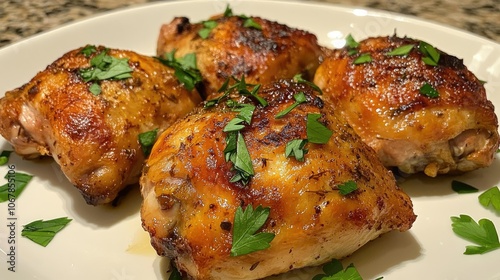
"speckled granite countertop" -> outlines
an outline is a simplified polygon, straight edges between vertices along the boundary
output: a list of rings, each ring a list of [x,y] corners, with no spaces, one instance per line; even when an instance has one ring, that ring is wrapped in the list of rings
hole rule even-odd
[[[37,33],[58,27],[60,25],[94,15],[98,13],[127,6],[159,1],[157,0],[0,0],[0,48]],[[500,43],[500,0],[421,0],[417,1],[409,0],[315,0],[319,2],[326,2],[345,5],[368,7],[415,16],[462,29],[491,39]]]

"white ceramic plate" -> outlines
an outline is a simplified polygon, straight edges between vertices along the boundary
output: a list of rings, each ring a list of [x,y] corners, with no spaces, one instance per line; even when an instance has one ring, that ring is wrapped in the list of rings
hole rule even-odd
[[[16,164],[16,171],[36,175],[16,202],[16,273],[8,272],[7,254],[9,252],[6,202],[0,205],[0,279],[109,279],[120,280],[143,279],[167,279],[168,260],[157,257],[149,245],[148,235],[142,231],[138,212],[141,200],[138,190],[132,191],[118,208],[87,206],[74,187],[69,184],[55,163],[50,160],[31,162],[12,155],[10,163]],[[401,185],[412,197],[418,218],[411,230],[404,233],[395,232],[385,235],[362,248],[343,262],[345,266],[353,262],[365,280],[382,276],[386,279],[500,279],[498,265],[500,250],[481,255],[467,256],[462,254],[468,242],[456,236],[451,229],[450,217],[466,213],[476,219],[487,218],[493,221],[500,231],[500,216],[478,204],[477,194],[458,195],[450,189],[451,179],[457,179],[473,185],[482,191],[498,184],[500,180],[500,163],[497,159],[491,167],[454,178],[429,179],[417,176]],[[489,98],[500,108],[500,45],[472,34],[405,16],[372,10],[297,2],[241,1],[230,1],[234,12],[261,16],[316,33],[322,44],[332,47],[343,43],[342,39],[349,33],[360,40],[368,36],[399,34],[424,40],[449,53],[464,59],[465,64],[481,79],[485,81]],[[101,44],[115,48],[129,49],[145,54],[153,55],[160,25],[169,21],[175,16],[187,16],[196,22],[225,9],[226,1],[184,2],[166,2],[136,7],[102,15],[57,29],[0,49],[0,90],[2,94],[25,83],[37,72],[68,51],[86,44]],[[52,243],[44,248],[21,236],[22,225],[38,219],[50,219],[62,216],[72,217],[73,222],[56,236]],[[275,279],[310,279],[319,272],[319,268],[308,268],[272,278]],[[11,149],[7,142],[0,139],[0,150]],[[0,176],[7,174],[7,166],[0,167]]]

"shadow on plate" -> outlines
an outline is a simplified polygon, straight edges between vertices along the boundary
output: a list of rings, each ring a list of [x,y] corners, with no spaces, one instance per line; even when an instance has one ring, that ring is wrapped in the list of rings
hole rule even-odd
[[[412,175],[399,184],[407,194],[413,198],[417,197],[438,196],[442,196],[455,194],[451,187],[452,180],[455,180],[469,184],[479,189],[480,192],[484,191],[494,186],[499,185],[500,181],[500,173],[496,171],[500,169],[500,160],[496,158],[491,166],[463,174],[459,175],[445,175],[434,178],[431,178],[421,174]]]
[[[14,155],[10,162],[16,163],[21,171],[32,175],[45,184],[50,191],[56,192],[64,204],[69,216],[85,226],[94,228],[109,227],[131,216],[135,215],[139,212],[142,201],[140,190],[138,185],[134,185],[127,188],[114,204],[97,206],[88,205],[83,198],[76,187],[71,184],[62,172],[58,164],[51,158],[43,158],[32,160],[24,160],[16,155]]]

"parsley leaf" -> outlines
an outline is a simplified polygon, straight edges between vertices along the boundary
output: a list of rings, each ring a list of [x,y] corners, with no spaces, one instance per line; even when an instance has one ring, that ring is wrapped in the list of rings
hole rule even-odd
[[[234,257],[251,253],[257,251],[266,249],[270,247],[270,242],[274,239],[275,235],[274,233],[264,232],[256,233],[264,224],[268,219],[270,212],[270,207],[265,208],[260,205],[254,209],[250,203],[244,211],[240,205],[236,210],[234,220],[232,245],[230,255]]]
[[[85,55],[83,56],[90,57],[93,53],[97,52],[97,50],[95,46],[93,45],[88,45],[86,46],[85,46],[80,52]]]
[[[241,181],[245,186],[249,182],[250,178],[254,175],[254,171],[251,158],[247,148],[243,137],[241,133],[237,131],[236,140],[236,150],[233,156],[229,156],[234,165],[234,169],[238,172],[230,179],[230,182],[234,182]]]
[[[259,30],[262,30],[262,26],[253,19],[253,18],[245,16],[246,15],[241,15],[237,17],[239,17],[242,19],[244,19],[243,27],[252,28]]]
[[[500,213],[500,191],[498,187],[497,186],[489,189],[484,192],[480,195],[479,196],[479,203],[485,207],[489,207],[491,206],[497,211],[495,212]]]
[[[353,38],[351,34],[348,34],[345,40],[346,42],[345,46],[349,49],[355,49],[359,47],[359,43]]]
[[[372,61],[372,57],[371,57],[370,53],[363,53],[352,62],[357,65],[360,64],[368,63]]]
[[[325,274],[320,274],[313,277],[312,280],[362,280],[361,276],[352,263],[344,269],[342,263],[338,260],[334,258],[331,262],[327,263],[323,266],[323,270]]]
[[[421,94],[426,96],[430,98],[437,98],[439,97],[439,93],[433,86],[428,83],[425,83],[420,89],[419,91]]]
[[[12,151],[2,151],[0,154],[0,166],[3,165],[7,164],[9,160],[10,156],[10,153],[11,155]]]
[[[304,156],[308,151],[308,150],[304,148],[307,143],[307,139],[295,139],[290,141],[286,144],[285,151],[285,157],[289,157],[293,156],[299,161],[304,161]]]
[[[138,136],[138,140],[140,145],[143,152],[146,157],[150,155],[153,146],[156,140],[158,132],[158,128],[153,130],[142,133],[141,132]]]
[[[358,189],[357,183],[355,181],[351,180],[349,180],[337,186],[341,195],[347,195],[353,192]]]
[[[90,60],[90,68],[85,68],[79,69],[79,73],[82,78],[85,82],[97,82],[105,80],[109,80],[113,79],[118,80],[127,78],[132,77],[131,72],[133,72],[132,68],[128,65],[128,58],[117,58],[107,55],[108,49],[106,49],[99,53]],[[99,95],[101,92],[101,86],[97,83],[92,83],[89,87],[89,91],[95,95]],[[92,52],[92,48],[85,50],[84,55],[89,56]]]
[[[307,134],[307,140],[312,143],[323,144],[327,143],[331,136],[332,136],[333,132],[317,120],[321,117],[321,114],[309,113],[307,116],[306,130]]]
[[[307,101],[304,93],[302,92],[293,95],[295,101],[293,104],[281,111],[274,117],[277,119],[281,118],[283,117],[295,108],[301,104],[306,102]]]
[[[197,84],[202,82],[203,78],[200,72],[197,68],[196,59],[196,55],[193,53],[186,54],[184,57],[176,58],[174,57],[176,50],[170,51],[172,52],[165,53],[163,57],[156,57],[165,65],[170,67],[175,70],[174,74],[179,81],[184,84],[185,88],[190,91],[194,89]]]
[[[224,17],[228,17],[233,16],[233,12],[232,9],[231,9],[229,4],[227,4],[225,10],[223,14]]]
[[[73,220],[66,217],[65,217],[45,221],[41,220],[35,221],[23,226],[24,227],[21,233],[22,236],[26,237],[36,243],[40,245],[45,247],[51,242],[55,235],[67,225],[67,224]]]
[[[244,75],[243,74],[240,80],[234,77],[230,77],[236,82],[233,85],[229,86],[229,78],[226,80],[218,91],[220,93],[224,92],[222,95],[214,99],[205,102],[204,108],[208,108],[214,106],[219,103],[223,99],[228,97],[235,89],[239,95],[246,96],[251,96],[256,100],[263,106],[267,106],[268,102],[263,98],[258,95],[258,92],[261,86],[260,84],[254,85],[246,83]],[[250,90],[248,90],[249,87],[254,87]]]
[[[16,200],[27,185],[31,180],[33,176],[31,175],[19,172],[17,172],[12,174],[8,173],[3,177],[9,181],[5,184],[0,187],[0,202],[9,201],[9,198],[12,198],[12,194]]]
[[[208,38],[212,30],[218,25],[217,21],[213,20],[207,20],[209,21],[204,21],[202,22],[203,28],[198,31],[198,35],[203,39],[204,39]]]
[[[463,182],[457,181],[458,180],[453,180],[451,184],[453,190],[458,193],[461,194],[478,192],[478,189],[470,185]]]
[[[405,56],[409,54],[414,47],[414,45],[405,45],[398,47],[387,53],[386,54],[386,55],[391,56]]]
[[[315,84],[311,82],[304,79],[301,74],[296,74],[293,78],[294,81],[298,83],[301,83],[306,84],[312,88],[320,94],[322,94],[322,90]]]
[[[452,223],[452,230],[459,236],[478,245],[478,246],[471,245],[467,246],[464,254],[468,255],[475,254],[483,254],[496,249],[500,248],[500,244],[494,224],[489,219],[481,219],[477,224],[469,215],[460,215],[460,217],[451,217]]]
[[[182,276],[178,269],[177,268],[173,260],[172,262],[171,260],[170,265],[170,274],[168,280],[182,280]]]
[[[432,66],[437,66],[440,58],[440,53],[431,45],[423,41],[420,41],[418,48],[421,53],[423,54],[422,61],[426,64]]]

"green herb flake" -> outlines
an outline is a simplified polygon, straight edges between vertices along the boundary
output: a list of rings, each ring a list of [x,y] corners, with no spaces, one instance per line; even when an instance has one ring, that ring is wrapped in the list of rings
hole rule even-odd
[[[349,194],[357,190],[358,188],[356,181],[350,180],[338,185],[339,193],[344,196]]]
[[[394,49],[386,54],[386,55],[391,56],[405,56],[409,54],[414,47],[414,45],[410,45],[412,44],[408,45],[404,45]]]
[[[345,46],[349,49],[355,49],[359,47],[359,43],[353,38],[351,34],[348,34],[345,40],[346,41]]]
[[[462,194],[478,192],[478,189],[466,183],[455,180],[453,180],[451,184],[452,189],[456,192],[460,194]]]
[[[258,30],[262,30],[262,26],[258,23],[252,18],[244,16],[239,16],[244,19],[244,21],[243,26],[247,28],[253,28]]]
[[[227,4],[225,10],[223,14],[224,17],[229,17],[233,16],[233,12],[229,4]]]
[[[232,244],[230,255],[234,257],[251,253],[257,251],[266,249],[270,247],[270,242],[274,239],[275,234],[267,232],[257,232],[264,225],[268,218],[270,213],[270,208],[268,207],[256,206],[255,211],[250,203],[244,211],[240,205],[236,210],[234,220]]]
[[[368,63],[372,62],[372,58],[370,54],[371,53],[364,53],[360,55],[352,62],[356,65]]]
[[[307,140],[312,143],[323,144],[327,143],[330,138],[334,133],[321,123],[317,120],[321,117],[321,114],[309,113],[307,116],[306,130],[307,134]]]
[[[156,141],[157,136],[158,132],[158,128],[153,130],[142,133],[141,132],[138,136],[138,140],[140,145],[143,152],[146,157],[150,155],[153,146]]]
[[[97,51],[96,47],[93,45],[88,45],[86,46],[80,51],[80,52],[85,55],[83,56],[89,57],[94,53],[98,52]]]
[[[325,264],[322,269],[323,269],[324,274],[320,274],[313,277],[312,280],[362,280],[361,276],[355,267],[352,263],[344,269],[342,264],[338,259],[334,259],[330,262]]]
[[[3,177],[9,181],[5,184],[0,187],[0,203],[3,202],[8,201],[12,199],[17,199],[21,193],[31,180],[33,176],[28,174],[19,172],[16,172],[12,174],[8,173]]]
[[[213,20],[207,20],[209,21],[204,21],[202,22],[203,28],[198,31],[198,35],[203,39],[207,39],[209,36],[212,30],[218,25],[217,21]]]
[[[307,143],[307,139],[295,139],[290,141],[286,144],[285,151],[285,157],[295,157],[297,161],[303,162],[304,160],[304,156],[308,151],[308,150],[304,148]]]
[[[300,92],[296,94],[295,93],[293,97],[295,101],[294,103],[278,113],[275,117],[277,119],[279,119],[283,117],[293,110],[293,109],[297,107],[301,104],[306,102],[307,100],[304,93],[302,92]]]
[[[498,215],[499,213],[500,215],[500,192],[499,188],[496,186],[489,189],[484,192],[478,197],[480,204],[487,208],[489,207],[493,207]]]
[[[62,217],[56,219],[44,221],[40,220],[35,221],[23,226],[24,227],[21,233],[21,235],[44,247],[45,247],[50,243],[57,233],[63,229],[73,219],[69,219],[66,217]]]
[[[101,86],[97,83],[93,83],[89,86],[89,90],[92,94],[97,96],[101,94],[102,90]]]
[[[309,86],[319,93],[320,94],[322,94],[322,90],[315,84],[312,82],[308,81],[303,78],[301,74],[296,74],[293,78],[293,79],[295,82],[305,84]]]
[[[439,93],[433,86],[428,83],[425,83],[419,90],[420,94],[421,94],[430,98],[437,98],[439,97]]]
[[[439,62],[440,57],[440,53],[431,45],[423,41],[420,41],[418,48],[421,53],[423,54],[422,61],[426,64],[432,66],[437,66]]]
[[[10,156],[10,154],[13,152],[11,151],[2,151],[0,154],[0,166],[5,165],[8,163]]]
[[[170,263],[170,274],[168,280],[183,280],[182,275],[177,268],[173,260]]]
[[[165,53],[163,57],[157,57],[157,59],[165,65],[175,70],[174,74],[179,81],[184,84],[185,88],[190,91],[194,89],[197,84],[202,82],[203,78],[200,72],[197,68],[196,55],[193,53],[186,54],[185,57],[175,58],[176,49],[171,52]]]
[[[254,175],[254,171],[251,158],[242,135],[240,132],[238,132],[236,142],[236,154],[234,162],[234,167],[237,171],[237,177],[233,177],[232,182],[234,182],[235,178],[238,178],[238,181],[243,180],[245,185],[247,183],[249,178]]]
[[[495,226],[489,219],[481,219],[477,224],[469,215],[461,215],[458,217],[451,217],[452,223],[452,230],[460,237],[476,244],[477,245],[467,245],[464,254],[468,255],[477,254],[483,254],[494,250],[500,248],[500,244]]]

